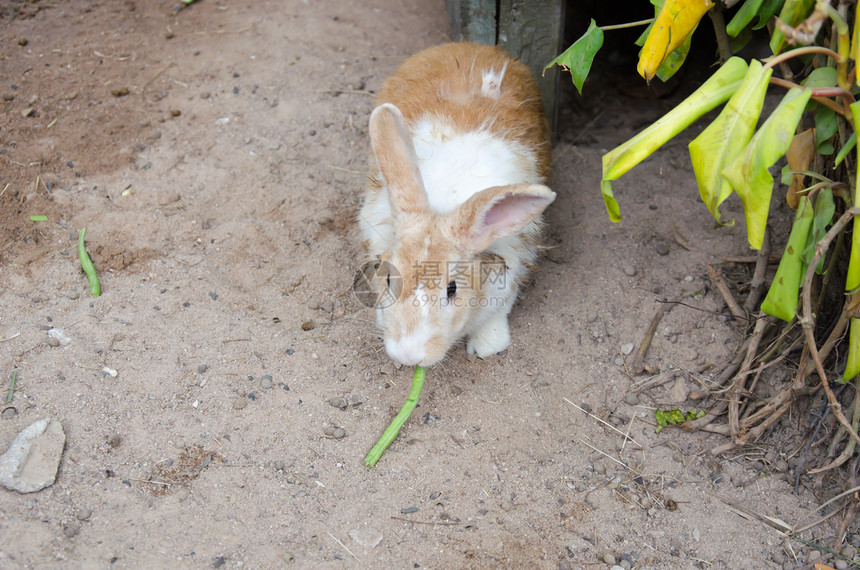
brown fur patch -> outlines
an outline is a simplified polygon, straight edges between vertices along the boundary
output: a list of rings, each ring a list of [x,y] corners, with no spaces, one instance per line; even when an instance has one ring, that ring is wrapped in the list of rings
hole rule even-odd
[[[463,132],[479,130],[484,126],[499,137],[520,143],[536,153],[538,171],[544,183],[548,178],[551,162],[551,149],[549,123],[544,113],[539,91],[531,73],[526,65],[512,58],[501,48],[467,43],[451,43],[427,49],[407,59],[394,75],[385,81],[376,104],[392,103],[400,109],[407,122],[411,123],[425,115],[449,116],[455,126]],[[507,64],[498,99],[482,96],[482,72],[489,69],[500,70]]]

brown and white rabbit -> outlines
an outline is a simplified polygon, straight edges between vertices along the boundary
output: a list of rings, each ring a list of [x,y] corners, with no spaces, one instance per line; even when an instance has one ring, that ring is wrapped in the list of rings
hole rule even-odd
[[[483,358],[507,348],[511,340],[507,318],[522,282],[537,255],[541,213],[556,197],[544,184],[548,177],[551,159],[549,129],[536,83],[527,67],[498,48],[467,43],[454,43],[427,49],[407,59],[392,77],[385,81],[370,119],[371,175],[359,221],[370,257],[376,264],[377,320],[384,333],[387,355],[401,364],[428,366],[440,361],[457,341],[467,336],[467,351]]]

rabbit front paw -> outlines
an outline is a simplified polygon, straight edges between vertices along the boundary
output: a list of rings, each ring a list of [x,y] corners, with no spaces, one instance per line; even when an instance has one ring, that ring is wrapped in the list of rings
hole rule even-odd
[[[484,358],[497,353],[505,349],[510,345],[511,339],[507,315],[502,315],[489,321],[469,336],[467,343],[467,353],[476,355],[480,358]]]

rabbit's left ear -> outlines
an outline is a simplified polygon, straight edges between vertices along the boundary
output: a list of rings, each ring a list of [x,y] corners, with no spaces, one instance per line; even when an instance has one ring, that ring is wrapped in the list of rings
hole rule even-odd
[[[466,247],[476,252],[484,251],[494,242],[503,237],[517,233],[538,217],[557,195],[546,186],[535,184],[521,184],[488,188],[474,195],[452,213],[452,228],[459,241]]]
[[[385,184],[392,210],[396,219],[405,214],[423,213],[429,211],[428,200],[419,169],[417,159],[408,126],[400,110],[392,104],[387,103],[379,106],[372,112],[369,126],[372,148],[377,160]]]

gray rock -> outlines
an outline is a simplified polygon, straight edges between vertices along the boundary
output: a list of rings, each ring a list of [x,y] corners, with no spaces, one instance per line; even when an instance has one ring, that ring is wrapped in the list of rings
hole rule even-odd
[[[30,493],[46,488],[54,483],[65,444],[65,435],[61,422],[55,419],[43,419],[32,424],[20,432],[11,443],[8,449],[0,458],[0,484],[9,489],[23,493]]]

